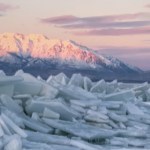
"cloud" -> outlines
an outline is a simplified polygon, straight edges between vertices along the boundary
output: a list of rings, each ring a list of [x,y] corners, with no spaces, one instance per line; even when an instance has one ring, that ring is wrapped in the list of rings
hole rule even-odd
[[[100,16],[84,17],[78,17],[70,15],[60,16],[45,18],[41,19],[40,21],[43,23],[58,25],[65,25],[61,27],[65,27],[64,26],[69,24],[71,28],[71,25],[75,27],[76,27],[76,24],[78,28],[78,25],[83,26],[81,25],[85,26],[98,24],[113,23],[112,22],[128,20],[141,19],[149,19],[150,17],[150,13],[137,13],[133,14],[128,14],[116,15],[104,16]]]
[[[107,29],[103,29],[95,30],[95,29],[86,31],[82,31],[72,32],[76,35],[78,35],[82,36],[80,35],[87,36],[116,36],[129,35],[144,34],[150,34],[150,27],[147,27],[143,28],[136,28],[120,29],[111,29],[113,28]]]
[[[56,24],[61,24],[72,23],[78,21],[79,18],[75,17],[76,16],[67,15],[65,16],[60,16],[48,18],[42,19],[41,20],[42,23]]]
[[[106,36],[110,35],[113,36],[142,34],[148,34],[150,33],[149,28],[150,30],[150,12],[140,12],[142,13],[124,14],[118,15],[100,16],[84,17],[80,17],[69,15],[59,16],[46,18],[40,19],[41,24],[42,23],[55,25],[55,27],[66,29],[71,31],[73,34],[78,35],[84,35],[93,36],[91,35],[98,36]],[[75,32],[71,30],[75,30],[77,30]]]
[[[116,22],[108,22],[104,23],[98,22],[91,22],[87,23],[83,24],[85,23],[80,23],[65,25],[60,26],[61,28],[72,29],[79,29],[88,28],[86,29],[95,28],[107,28],[118,27],[122,27],[120,28],[127,27],[125,28],[130,27],[136,27],[149,26],[150,24],[150,20],[147,20],[143,21],[132,21]]]
[[[12,10],[20,8],[17,6],[13,6],[8,4],[2,3],[0,3],[0,12],[6,12]]]
[[[147,8],[150,8],[150,4],[148,4],[144,6]]]

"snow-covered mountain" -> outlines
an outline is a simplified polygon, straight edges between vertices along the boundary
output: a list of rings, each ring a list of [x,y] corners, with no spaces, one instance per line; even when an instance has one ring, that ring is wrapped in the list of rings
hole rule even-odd
[[[3,33],[5,34],[0,34],[0,69],[5,69],[3,70],[7,71],[7,67],[9,67],[13,65],[14,70],[16,65],[17,69],[26,69],[38,67],[42,69],[49,68],[64,70],[71,68],[73,71],[73,69],[84,70],[90,70],[94,71],[95,69],[97,72],[120,73],[137,73],[141,71],[141,70],[135,67],[132,67],[113,57],[101,55],[97,53],[93,50],[81,45],[80,45],[73,41],[69,40],[65,41],[57,39],[50,39],[45,36],[38,34],[33,34],[27,35],[15,33]]]

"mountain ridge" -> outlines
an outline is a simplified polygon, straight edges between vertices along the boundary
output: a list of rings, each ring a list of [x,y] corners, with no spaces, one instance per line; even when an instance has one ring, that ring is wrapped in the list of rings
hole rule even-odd
[[[105,56],[97,53],[93,50],[84,46],[81,45],[71,40],[50,39],[47,37],[43,35],[39,34],[32,34],[26,35],[18,33],[2,33],[4,34],[0,34],[0,63],[5,63],[6,61],[9,65],[14,64],[16,64],[21,66],[19,69],[32,66],[33,67],[40,65],[39,66],[50,68],[53,66],[58,69],[61,67],[67,69],[66,67],[74,69],[93,70],[91,71],[95,70],[100,73],[103,72],[116,74],[120,74],[139,73],[143,71],[139,69],[139,68],[128,65],[116,58],[111,56]]]

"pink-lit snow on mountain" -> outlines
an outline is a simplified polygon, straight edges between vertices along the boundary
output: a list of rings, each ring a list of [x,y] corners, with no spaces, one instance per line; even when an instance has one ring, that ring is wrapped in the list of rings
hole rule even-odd
[[[10,53],[17,53],[23,57],[31,56],[31,57],[35,58],[46,59],[50,59],[52,58],[60,60],[62,62],[73,63],[79,66],[82,65],[88,65],[93,68],[96,68],[97,66],[101,67],[101,65],[100,64],[108,66],[115,68],[120,67],[120,63],[123,63],[117,59],[111,57],[111,60],[110,58],[103,55],[98,54],[93,50],[80,45],[73,41],[69,40],[63,41],[65,40],[54,39],[50,39],[43,35],[39,34],[31,34],[27,35],[16,33],[2,33],[4,34],[0,34],[0,56],[7,57],[8,57]]]

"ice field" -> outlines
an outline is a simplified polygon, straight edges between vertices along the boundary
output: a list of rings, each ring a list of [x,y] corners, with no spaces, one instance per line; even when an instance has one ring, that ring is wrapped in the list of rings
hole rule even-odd
[[[50,76],[47,80],[43,80],[39,75],[37,78],[20,70],[12,76],[6,76],[4,72],[0,70],[0,112],[1,110],[0,119],[0,149],[9,150],[135,150],[150,149],[150,85],[146,82],[141,84],[129,83],[122,83],[115,80],[111,82],[106,82],[103,80],[96,82],[92,82],[89,78],[81,76],[80,74],[73,74],[71,78],[68,78],[65,74],[61,73],[55,76]]]

